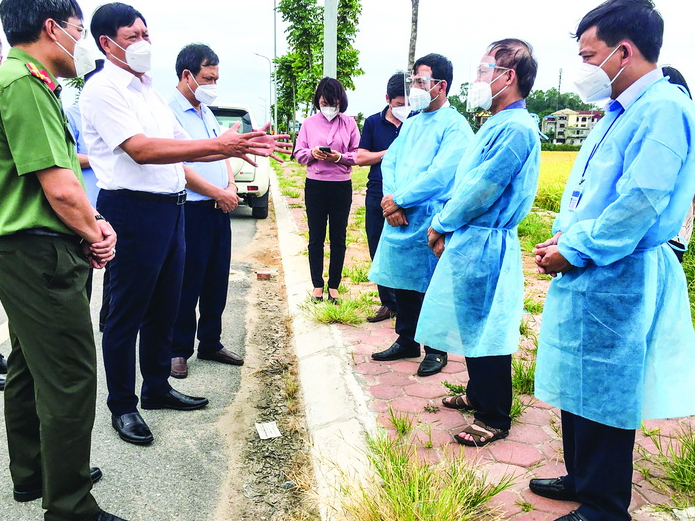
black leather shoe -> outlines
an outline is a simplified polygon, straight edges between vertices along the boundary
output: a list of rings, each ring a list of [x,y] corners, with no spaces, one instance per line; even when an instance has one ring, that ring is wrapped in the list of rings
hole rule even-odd
[[[99,509],[95,515],[88,520],[90,521],[127,521],[122,518]]]
[[[558,518],[554,521],[588,521],[586,517],[582,516],[578,511],[574,510],[568,514],[559,518]]]
[[[0,374],[6,374],[7,372],[7,363],[5,358],[1,355],[0,356]]]
[[[428,353],[420,364],[417,371],[417,375],[422,377],[429,376],[439,373],[443,367],[447,365],[448,359],[448,355],[445,353],[441,354],[437,353]]]
[[[170,389],[166,394],[146,398],[144,396],[141,401],[141,405],[143,409],[169,409],[186,411],[200,409],[209,404],[209,399],[202,397],[192,397],[179,392],[174,389]]]
[[[570,501],[578,501],[578,499],[575,492],[566,488],[562,478],[546,479],[531,479],[529,485],[530,490],[535,494],[539,496],[555,500]]]
[[[394,342],[389,348],[383,351],[371,354],[371,359],[379,361],[387,361],[396,360],[404,358],[415,358],[420,356],[420,349],[418,345],[408,348],[401,346],[398,342]]]
[[[112,426],[118,433],[121,439],[127,442],[138,445],[149,445],[154,439],[152,433],[139,412],[125,414],[120,416],[112,415]]]
[[[0,375],[0,391],[4,391],[5,382],[6,378],[5,375]]]
[[[35,500],[42,497],[42,489],[41,484],[37,486],[19,487],[14,487],[13,494],[14,500],[18,502],[27,502]],[[101,470],[97,467],[91,467],[90,472],[90,476],[93,484],[95,484],[102,478],[103,474]]]

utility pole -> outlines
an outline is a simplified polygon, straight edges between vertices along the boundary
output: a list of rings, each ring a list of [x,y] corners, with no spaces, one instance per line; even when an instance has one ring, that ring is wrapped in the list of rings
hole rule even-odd
[[[561,94],[561,87],[562,73],[563,71],[561,67],[559,70],[558,90],[558,93],[556,105],[556,111],[560,110],[559,109],[560,100]]]
[[[324,13],[324,64],[323,73],[325,77],[337,78],[337,8],[338,0],[325,0]]]
[[[277,88],[277,62],[276,64],[277,56],[277,0],[274,0],[273,5],[273,79],[275,103],[274,104],[274,115],[272,127],[276,135],[278,132],[278,111]]]

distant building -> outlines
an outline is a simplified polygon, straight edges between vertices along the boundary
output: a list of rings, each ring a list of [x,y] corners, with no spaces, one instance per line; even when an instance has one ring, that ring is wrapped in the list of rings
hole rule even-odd
[[[551,136],[553,144],[562,144],[581,145],[584,141],[593,127],[603,117],[603,112],[598,110],[592,111],[576,111],[569,109],[563,109],[542,118],[541,131],[545,134]]]

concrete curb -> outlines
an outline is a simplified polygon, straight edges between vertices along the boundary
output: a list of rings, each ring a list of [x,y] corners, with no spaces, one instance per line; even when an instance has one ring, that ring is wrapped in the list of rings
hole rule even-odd
[[[348,479],[358,479],[367,472],[368,464],[366,457],[366,435],[376,430],[376,415],[369,409],[365,395],[352,369],[353,362],[339,330],[334,326],[318,324],[306,317],[300,306],[307,303],[308,292],[312,286],[305,252],[307,245],[292,217],[285,198],[279,195],[281,191],[274,170],[271,174],[272,198],[275,212],[293,334],[291,339],[297,355],[299,377],[305,405],[307,426],[312,447],[312,458],[318,494],[321,499],[320,511],[323,521],[334,519],[334,513],[340,511],[340,486]]]

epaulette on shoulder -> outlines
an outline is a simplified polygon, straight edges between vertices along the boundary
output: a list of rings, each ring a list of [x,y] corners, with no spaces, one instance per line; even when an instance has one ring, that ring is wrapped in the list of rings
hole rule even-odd
[[[45,82],[49,88],[53,91],[56,87],[49,74],[45,69],[39,70],[35,64],[31,62],[27,62],[26,65],[32,76],[34,76]]]

